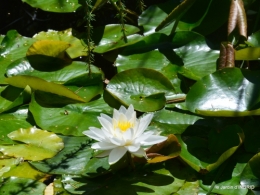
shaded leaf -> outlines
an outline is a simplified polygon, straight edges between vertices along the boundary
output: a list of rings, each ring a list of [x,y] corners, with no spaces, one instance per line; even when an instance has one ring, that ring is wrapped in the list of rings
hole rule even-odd
[[[260,153],[257,153],[256,155],[251,158],[248,162],[248,163],[244,169],[241,175],[241,179],[240,182],[242,186],[251,186],[251,189],[258,188],[260,187],[260,171],[259,167],[260,159]]]
[[[32,165],[37,169],[43,172],[53,174],[82,174],[87,172],[87,168],[86,166],[92,156],[93,151],[94,150],[90,148],[90,139],[87,137],[77,137],[61,136],[62,139],[64,143],[64,149],[57,154],[57,155],[50,159],[48,159],[44,161],[34,162],[30,162],[31,166]]]
[[[40,182],[31,179],[12,177],[4,179],[3,179],[1,183],[4,184],[0,186],[0,194],[7,194],[24,195],[28,195],[43,194],[46,185]]]
[[[20,129],[16,131],[12,132],[8,134],[8,137],[13,140],[25,143],[25,144],[8,145],[4,146],[0,146],[0,151],[5,155],[24,158],[24,159],[29,160],[40,160],[52,157],[64,147],[62,140],[56,135],[55,134],[32,127],[33,128],[24,129]],[[52,147],[49,146],[51,145]]]

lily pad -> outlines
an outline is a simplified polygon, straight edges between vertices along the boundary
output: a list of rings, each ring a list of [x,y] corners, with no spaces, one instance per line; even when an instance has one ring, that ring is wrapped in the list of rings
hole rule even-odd
[[[137,69],[132,69],[121,72],[112,78],[106,88],[106,91],[109,93],[122,104],[127,105],[133,104],[134,108],[139,111],[145,112],[149,111],[153,111],[161,109],[165,105],[166,101],[165,97],[176,93],[170,81],[160,73],[154,70],[150,69],[142,68]],[[111,101],[109,97],[104,100],[109,103]]]
[[[243,142],[244,136],[240,127],[236,125],[232,125],[226,127],[219,132],[218,133],[215,129],[211,129],[207,134],[203,134],[199,136],[192,133],[196,129],[194,128],[189,130],[189,134],[186,129],[184,134],[177,136],[182,148],[181,152],[180,157],[195,170],[201,173],[206,173],[211,171],[217,168],[231,156],[240,146]]]
[[[32,0],[21,0],[26,3],[27,3],[31,6],[35,8],[39,8],[45,11],[53,12],[64,13],[69,12],[73,12],[78,8],[81,6],[78,2],[77,0],[68,0],[64,1],[54,0],[36,0],[38,1]]]
[[[34,127],[30,127],[32,128],[24,129],[20,129],[16,131],[9,133],[7,136],[13,140],[18,141],[25,143],[25,144],[8,145],[4,146],[2,145],[0,146],[0,150],[4,155],[18,157],[28,160],[40,160],[53,157],[56,154],[64,147],[62,140],[56,135],[52,133],[38,129]]]
[[[90,179],[77,175],[62,175],[62,182],[66,190],[73,194],[105,194],[109,195],[116,194],[123,194],[127,195],[136,194],[170,194],[175,193],[182,194],[183,190],[187,194],[191,194],[198,191],[198,181],[193,181],[192,179],[196,178],[196,177],[193,171],[187,167],[183,166],[180,162],[172,160],[168,160],[163,164],[151,164],[139,171],[131,172],[126,172],[119,174],[115,174],[105,177],[102,179],[98,178]]]
[[[0,136],[1,136],[0,142],[1,146],[3,144],[13,144],[16,142],[14,141],[13,141],[7,136],[8,134],[21,128],[28,128],[34,125],[35,125],[32,120],[28,117],[28,107],[24,106],[22,107],[21,107],[16,110],[12,110],[12,112],[8,113],[1,113],[0,118],[0,132],[1,132]]]
[[[39,195],[44,193],[44,188],[45,190],[46,185],[41,182],[36,181],[32,179],[21,178],[15,177],[8,177],[10,178],[6,178],[1,181],[2,185],[0,187],[0,194],[7,194],[26,195],[32,195],[39,194]]]
[[[59,31],[49,30],[46,32],[40,32],[32,37],[38,41],[41,40],[50,40],[63,41],[69,44],[70,44],[70,46],[66,51],[70,58],[76,58],[82,56],[86,56],[87,54],[87,48],[82,44],[81,40],[76,37],[77,36],[77,32],[73,31],[71,28],[63,31]]]
[[[140,31],[140,29],[134,26],[129,25],[125,25],[126,34],[127,38],[127,42],[124,41],[124,39],[121,25],[117,24],[110,24],[112,25],[108,25],[100,27],[99,27],[93,30],[93,42],[94,40],[96,46],[94,50],[93,51],[97,53],[104,53],[112,50],[130,45],[136,42],[142,38],[142,36],[138,35],[133,35],[136,33]]]
[[[2,41],[0,47],[0,64],[1,62],[0,69],[0,84],[6,84],[5,80],[4,82],[5,77],[4,74],[5,76],[6,67],[14,61],[20,58],[25,57],[27,51],[31,44],[35,42],[35,40],[30,38],[23,37],[20,35],[19,35],[17,31],[13,30],[9,31],[8,31],[6,35]]]
[[[34,162],[30,162],[31,166],[32,165],[39,170],[46,173],[55,174],[82,174],[86,172],[87,171],[87,167],[86,166],[91,157],[92,157],[93,149],[90,148],[90,139],[87,137],[77,137],[61,136],[62,139],[64,143],[64,149],[58,153],[54,158],[48,159],[44,161]]]
[[[55,94],[66,97],[79,102],[85,102],[85,100],[80,97],[73,92],[68,89],[64,86],[59,84],[54,83],[45,81],[45,80],[36,77],[30,76],[29,76],[20,75],[16,76],[8,78],[5,79],[6,82],[13,86],[21,88],[26,88],[24,87],[29,86],[33,89]]]
[[[251,189],[258,188],[260,187],[260,172],[259,168],[260,158],[260,153],[257,153],[256,155],[251,158],[246,166],[243,171],[241,175],[241,179],[240,181],[242,186],[248,187],[246,186],[251,186]]]
[[[58,133],[65,135],[83,136],[82,132],[90,127],[101,127],[101,126],[97,118],[102,113],[110,114],[112,111],[110,107],[104,102],[102,98],[94,101],[82,104],[72,104],[55,107],[52,107],[48,105],[42,105],[38,104],[33,95],[32,100],[30,104],[29,108],[38,126],[44,129],[47,129],[53,132]]]
[[[193,85],[187,95],[186,102],[187,108],[192,112],[203,115],[208,116],[238,116],[259,115],[260,113],[259,105],[260,97],[260,80],[258,71],[253,72],[249,70],[234,68],[227,68],[218,71],[210,75],[206,76]]]

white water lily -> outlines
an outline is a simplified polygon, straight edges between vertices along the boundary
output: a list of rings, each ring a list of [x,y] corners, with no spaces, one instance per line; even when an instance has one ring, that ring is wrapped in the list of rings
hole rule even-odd
[[[100,128],[90,127],[88,131],[85,131],[82,133],[93,139],[98,141],[91,146],[91,148],[104,151],[100,156],[105,156],[109,155],[109,163],[110,165],[115,163],[123,157],[127,151],[135,156],[142,157],[147,157],[145,151],[142,147],[151,145],[159,143],[164,141],[168,138],[163,136],[153,135],[153,131],[148,131],[144,132],[150,123],[153,117],[153,114],[148,114],[140,119],[136,119],[136,111],[135,113],[134,108],[131,104],[128,109],[122,106],[121,106],[119,110],[114,109],[113,118],[109,117],[108,115],[102,114],[98,119],[102,126],[101,130]]]

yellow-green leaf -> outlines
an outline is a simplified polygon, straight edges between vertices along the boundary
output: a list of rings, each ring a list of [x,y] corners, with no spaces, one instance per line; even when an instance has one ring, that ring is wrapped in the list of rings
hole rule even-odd
[[[35,161],[50,158],[57,154],[57,153],[63,149],[64,145],[62,139],[55,134],[47,131],[45,130],[41,130],[34,127],[33,127],[26,129],[22,129],[22,128],[9,134],[8,135],[9,138],[16,141],[23,142],[23,144],[10,145],[0,146],[0,150],[4,155],[18,158],[22,158],[26,160],[31,160]]]
[[[250,47],[236,51],[235,52],[235,60],[259,60],[260,56],[260,47],[254,47],[256,48]]]
[[[80,97],[73,92],[68,89],[64,86],[59,84],[54,83],[45,81],[45,80],[35,77],[31,76],[27,76],[19,75],[21,76],[16,76],[8,78],[5,79],[6,82],[11,85],[17,87],[21,88],[25,88],[28,84],[32,89],[51,93],[66,97],[77,101],[80,102],[85,102],[85,100]]]

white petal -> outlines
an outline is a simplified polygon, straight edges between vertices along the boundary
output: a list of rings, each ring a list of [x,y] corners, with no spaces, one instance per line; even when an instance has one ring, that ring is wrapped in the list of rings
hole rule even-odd
[[[129,152],[134,153],[132,152],[137,152],[140,148],[140,144],[135,144],[137,145],[133,145],[125,146]]]
[[[132,152],[132,154],[138,157],[143,157],[147,158],[146,154],[143,148],[140,147],[139,150],[135,151],[137,152]]]
[[[123,146],[125,142],[124,141],[124,140],[116,138],[117,137],[112,137],[110,140],[114,145],[119,146]]]
[[[119,111],[121,113],[125,114],[127,110],[126,109],[124,106],[120,106]]]
[[[113,116],[113,120],[116,119],[114,120],[118,120],[120,113],[119,114],[118,110],[114,109]]]
[[[153,134],[153,131],[147,131],[145,132],[141,135],[135,139],[135,142],[139,143],[145,140]]]
[[[105,136],[103,132],[100,130],[97,132],[89,130],[90,131],[83,131],[82,133],[91,138],[98,141],[102,141],[105,140]]]
[[[139,126],[137,131],[135,137],[139,137],[146,129],[150,123],[153,117],[153,114],[147,114],[147,115],[141,118],[139,122]]]
[[[113,130],[113,126],[112,123],[109,122],[106,118],[98,117],[98,119],[102,126],[107,132],[111,132]]]
[[[141,142],[141,145],[145,146],[148,145],[153,145],[164,141],[167,140],[167,137],[163,136],[152,135],[150,136],[146,139]]]
[[[109,164],[111,165],[115,163],[122,158],[127,151],[128,150],[124,147],[117,147],[115,148],[110,152],[109,157]]]
[[[136,117],[136,111],[135,113],[134,108],[132,104],[128,107],[128,109],[125,114],[128,120],[129,120],[134,117],[135,119]]]
[[[99,154],[93,157],[99,157],[97,158],[101,157],[105,157],[109,155],[111,151],[112,150],[108,150],[104,151]]]
[[[92,144],[91,148],[93,149],[102,150],[109,150],[114,148],[117,147],[117,146],[111,143],[105,142],[98,142],[93,144]]]
[[[99,115],[103,118],[104,118],[112,124],[112,118],[109,116],[105,114],[100,113],[102,114]]]
[[[122,134],[123,135],[123,139],[126,141],[128,141],[129,139],[129,141],[132,140],[133,140],[134,132],[132,128],[129,129]]]

